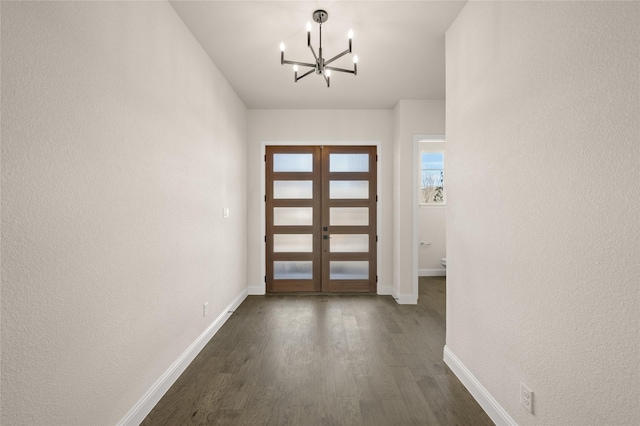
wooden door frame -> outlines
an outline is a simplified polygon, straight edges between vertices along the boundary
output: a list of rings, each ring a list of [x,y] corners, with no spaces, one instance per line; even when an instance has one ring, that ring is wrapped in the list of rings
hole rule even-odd
[[[382,153],[382,142],[377,140],[369,141],[309,141],[301,142],[297,140],[293,141],[275,140],[261,140],[260,161],[260,228],[261,242],[266,234],[266,206],[264,201],[266,194],[266,164],[263,159],[266,154],[266,146],[375,146],[378,154],[377,171],[377,193],[380,201],[376,205],[377,227],[376,231],[379,238],[379,241],[377,249],[376,262],[378,269],[378,276],[380,276],[380,270],[382,250],[385,238],[382,228],[383,218],[380,200],[384,200],[387,194],[383,193],[381,186],[382,167],[384,160]],[[266,246],[264,242],[260,246],[260,272],[262,279],[259,285],[249,285],[248,295],[262,295],[266,294]],[[379,281],[377,289],[377,294],[391,294],[391,288],[389,284],[381,286]],[[392,272],[385,271],[390,277]]]

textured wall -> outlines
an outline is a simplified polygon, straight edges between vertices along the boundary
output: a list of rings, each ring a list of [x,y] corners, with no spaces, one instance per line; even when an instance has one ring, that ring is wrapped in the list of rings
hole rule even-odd
[[[518,424],[571,425],[639,425],[639,283],[640,127],[640,2],[469,2],[447,33],[447,165],[448,169],[447,244],[447,345]],[[518,403],[520,380],[533,389],[535,415],[530,415]]]
[[[381,151],[379,155],[382,170],[379,178],[381,190],[378,214],[382,233],[379,246],[381,261],[378,266],[379,287],[391,285],[392,273],[392,210],[391,197],[393,192],[391,176],[392,172],[391,143],[393,124],[391,111],[384,110],[249,110],[248,140],[249,148],[247,161],[249,187],[248,192],[248,228],[249,238],[248,249],[249,285],[263,288],[264,282],[261,266],[264,262],[261,253],[261,248],[264,244],[261,226],[265,221],[260,212],[260,207],[263,202],[264,186],[261,182],[261,142],[268,141],[314,144],[355,141],[381,142]]]
[[[103,425],[116,424],[174,361],[246,286],[246,109],[172,9],[166,2],[2,2],[2,416],[0,423],[8,425]],[[203,319],[202,304],[209,301],[209,315]],[[222,208],[230,208],[231,218],[222,219]]]

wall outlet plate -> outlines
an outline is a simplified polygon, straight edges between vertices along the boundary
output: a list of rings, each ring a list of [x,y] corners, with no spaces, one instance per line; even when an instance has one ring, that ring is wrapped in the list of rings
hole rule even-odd
[[[529,413],[533,414],[533,393],[525,384],[521,382],[520,385],[520,403]]]

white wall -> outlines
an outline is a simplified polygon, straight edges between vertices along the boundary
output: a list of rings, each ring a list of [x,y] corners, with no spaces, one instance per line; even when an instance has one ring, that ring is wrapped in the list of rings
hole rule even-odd
[[[379,157],[381,173],[378,177],[380,190],[379,197],[378,218],[380,232],[379,236],[378,293],[383,294],[390,294],[392,282],[392,193],[392,158],[393,118],[391,110],[250,110],[248,116],[248,155],[247,159],[248,179],[248,282],[252,293],[264,293],[264,250],[264,218],[260,208],[264,204],[263,157],[262,147],[264,142],[316,145],[346,142],[363,142],[380,143]]]
[[[414,151],[414,135],[443,135],[445,128],[445,100],[400,100],[394,109],[394,169],[393,176],[395,193],[394,194],[394,291],[401,303],[417,303],[418,247],[419,241],[414,234],[418,232],[418,219],[414,220],[416,180],[414,162],[417,162]]]
[[[640,130],[640,2],[469,2],[447,32],[447,269],[447,347],[519,425],[639,425],[639,280]],[[534,416],[519,406],[519,385],[522,380],[534,391]]]
[[[246,109],[167,2],[2,2],[2,415],[0,423],[8,425],[113,425],[123,418],[148,389],[229,304],[246,290]],[[209,301],[209,316],[203,318],[203,302]],[[231,218],[222,219],[222,208],[230,208]]]

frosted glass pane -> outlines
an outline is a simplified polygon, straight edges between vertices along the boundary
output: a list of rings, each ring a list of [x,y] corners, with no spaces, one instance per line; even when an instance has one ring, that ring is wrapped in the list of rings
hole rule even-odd
[[[330,172],[369,172],[369,154],[330,154]]]
[[[273,168],[274,172],[313,172],[313,154],[309,153],[310,154],[273,154]]]
[[[273,236],[274,240],[273,247],[274,252],[313,252],[313,234],[274,234]]]
[[[273,199],[313,199],[313,181],[273,181]]]
[[[368,226],[369,222],[369,209],[366,207],[351,207],[347,208],[330,208],[330,226]]]
[[[313,278],[312,265],[312,261],[274,261],[274,279],[283,280],[290,280],[311,279]]]
[[[356,234],[331,234],[330,239],[330,252],[369,252],[369,236],[365,234],[364,235]]]
[[[330,181],[330,199],[367,199],[369,195],[369,181]]]
[[[369,261],[330,261],[330,280],[365,280],[369,279]]]
[[[313,224],[313,207],[279,207],[273,209],[274,223],[275,226],[309,226]]]

